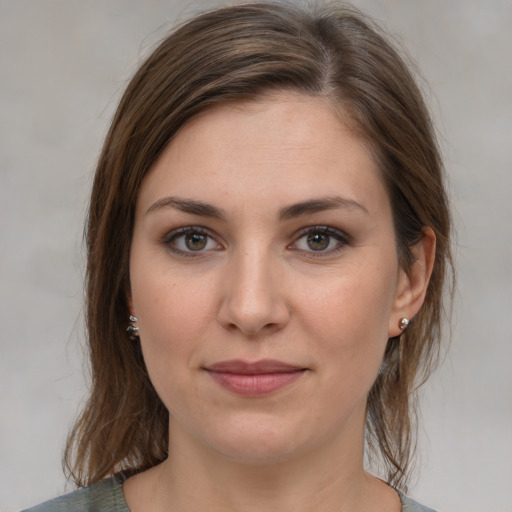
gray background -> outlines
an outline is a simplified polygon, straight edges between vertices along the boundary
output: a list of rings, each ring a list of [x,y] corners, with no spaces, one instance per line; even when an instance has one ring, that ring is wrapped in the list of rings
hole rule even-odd
[[[11,512],[61,493],[66,489],[60,466],[63,440],[86,390],[83,377],[83,327],[81,317],[83,266],[82,226],[93,168],[116,101],[138,62],[175,21],[202,8],[220,3],[170,0],[75,0],[0,0],[0,381],[0,511]],[[451,347],[444,364],[423,390],[423,420],[418,478],[414,480],[410,495],[444,512],[511,512],[512,504],[512,130],[512,2],[505,0],[360,0],[355,3],[382,21],[409,50],[428,82],[427,94],[436,118],[448,170],[458,236],[456,248],[459,279]]]

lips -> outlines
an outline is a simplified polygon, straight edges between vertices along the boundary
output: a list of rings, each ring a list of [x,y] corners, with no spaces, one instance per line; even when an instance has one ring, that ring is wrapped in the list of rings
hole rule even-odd
[[[239,395],[250,396],[261,396],[275,392],[291,384],[297,380],[305,373],[307,369],[279,361],[270,359],[253,362],[248,362],[240,360],[223,361],[207,367],[206,370],[217,383],[225,389]]]

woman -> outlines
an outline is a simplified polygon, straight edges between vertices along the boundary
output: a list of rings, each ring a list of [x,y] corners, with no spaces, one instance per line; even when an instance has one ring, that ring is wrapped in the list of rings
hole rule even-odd
[[[165,39],[135,74],[119,105],[97,166],[88,219],[87,318],[93,379],[90,398],[69,438],[66,465],[80,490],[31,510],[192,511],[196,510],[399,511],[429,510],[404,496],[414,440],[414,391],[434,367],[439,345],[444,282],[450,268],[450,221],[439,153],[423,99],[403,61],[381,34],[361,14],[344,7],[303,8],[266,2],[216,10],[194,18]],[[365,451],[387,483],[364,470]]]

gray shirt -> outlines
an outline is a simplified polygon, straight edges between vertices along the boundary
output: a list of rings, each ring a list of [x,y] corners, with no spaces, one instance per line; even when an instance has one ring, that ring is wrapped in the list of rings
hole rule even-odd
[[[130,512],[123,495],[122,486],[122,478],[116,477],[112,477],[89,486],[26,510],[21,512]],[[436,512],[431,509],[419,504],[413,500],[399,493],[402,504],[402,512]]]

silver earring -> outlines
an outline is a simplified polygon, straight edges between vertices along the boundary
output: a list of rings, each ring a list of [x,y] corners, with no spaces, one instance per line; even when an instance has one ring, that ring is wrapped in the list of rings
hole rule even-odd
[[[409,319],[406,317],[404,317],[400,319],[399,323],[399,327],[402,331],[406,329],[407,328],[409,324]]]
[[[126,331],[130,337],[131,338],[133,339],[139,337],[139,327],[132,325],[138,321],[138,319],[134,315],[130,315],[129,319],[131,323],[127,327]]]

